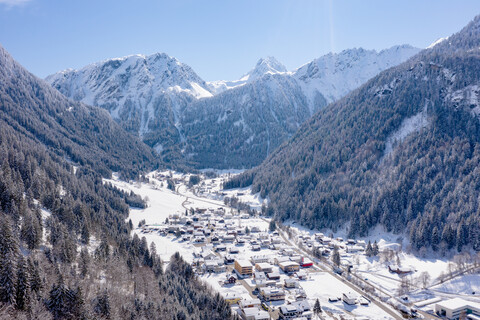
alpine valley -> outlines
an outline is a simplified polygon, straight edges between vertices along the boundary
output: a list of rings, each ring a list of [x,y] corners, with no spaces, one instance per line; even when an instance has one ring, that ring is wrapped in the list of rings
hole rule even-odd
[[[166,54],[132,55],[93,63],[77,70],[65,70],[41,79],[29,72],[0,45],[0,319],[43,320],[167,320],[325,320],[480,319],[480,80],[480,15],[458,32],[421,49],[404,44],[379,51],[357,48],[326,54],[291,71],[273,57],[264,58],[237,80],[204,81],[191,67]],[[118,29],[120,20],[138,40],[154,41],[149,28],[139,29],[133,13],[152,8],[148,1],[132,6],[120,1],[107,9],[114,20],[101,20],[102,32],[87,35],[108,42],[109,51],[118,39],[130,48],[134,41]],[[207,41],[198,30],[187,29],[197,42],[178,39],[176,31],[198,18],[191,2],[180,5],[181,16],[170,10],[151,12],[163,23],[174,17],[177,25],[160,31],[182,47]],[[41,1],[0,0],[0,25],[5,25],[3,11],[39,20],[52,7]],[[83,45],[82,29],[61,33],[70,25],[52,17],[48,24],[58,33],[43,42],[66,52],[72,48],[68,42],[55,43],[65,35]],[[98,12],[90,10],[87,0],[73,10],[93,30]],[[14,53],[15,42],[24,45],[27,34],[12,28],[4,45]],[[30,30],[30,21],[24,21],[28,31],[37,36],[44,26],[35,23],[39,30]],[[247,22],[253,24],[255,14],[261,13],[262,0]],[[212,30],[208,40],[228,43],[226,38],[217,39]],[[219,31],[235,34],[232,25]],[[158,8],[177,8],[159,1]],[[144,19],[147,24],[156,25],[157,19]],[[72,6],[68,1],[54,10]],[[101,55],[101,47],[88,47]],[[120,13],[128,8],[128,20]],[[296,9],[308,10],[299,2]],[[441,1],[436,6],[451,8]]]

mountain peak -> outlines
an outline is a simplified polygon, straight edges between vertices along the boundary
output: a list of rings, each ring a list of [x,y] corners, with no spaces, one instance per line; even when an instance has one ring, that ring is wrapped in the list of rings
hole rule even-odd
[[[317,90],[322,93],[329,103],[339,99],[371,78],[382,71],[396,65],[406,60],[421,50],[408,45],[399,45],[379,51],[357,48],[347,49],[337,53],[329,53],[306,64],[297,69],[293,74],[296,78],[303,82],[307,92],[313,93],[314,97]]]
[[[243,76],[241,80],[252,81],[256,80],[262,77],[267,74],[276,74],[280,73],[287,72],[286,67],[275,58],[271,56],[267,56],[269,57],[259,59],[257,63],[253,69],[245,75]]]

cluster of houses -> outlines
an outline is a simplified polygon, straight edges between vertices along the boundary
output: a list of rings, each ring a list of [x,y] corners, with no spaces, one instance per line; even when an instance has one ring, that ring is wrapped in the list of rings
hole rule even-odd
[[[182,241],[188,242],[195,246],[193,264],[197,273],[226,273],[222,284],[226,286],[234,285],[241,279],[247,279],[250,286],[257,298],[249,300],[244,300],[237,294],[233,292],[225,295],[225,300],[232,305],[238,305],[240,314],[243,319],[261,320],[270,318],[267,305],[273,303],[277,306],[280,319],[312,319],[312,312],[305,292],[301,286],[301,281],[308,279],[308,268],[313,267],[314,263],[309,257],[300,255],[294,247],[289,246],[277,232],[267,232],[256,226],[249,225],[243,221],[251,217],[246,214],[235,214],[222,208],[215,209],[195,209],[182,214],[172,214],[162,226],[143,226],[143,232],[147,233],[156,232],[161,235],[173,234]],[[328,237],[320,233],[313,235],[298,235],[296,240],[305,247],[328,256],[335,246],[344,252],[354,252],[365,251],[366,242],[350,239],[346,240]],[[343,301],[348,304],[359,302],[357,298],[353,299],[349,294],[344,294]],[[239,252],[249,251],[248,258]]]
[[[340,237],[334,238],[326,236],[322,233],[315,233],[313,237],[311,237],[308,235],[299,235],[298,240],[305,246],[313,250],[316,250],[325,256],[328,256],[335,247],[344,252],[349,253],[364,252],[367,245],[365,241],[363,240],[348,239],[346,240]]]

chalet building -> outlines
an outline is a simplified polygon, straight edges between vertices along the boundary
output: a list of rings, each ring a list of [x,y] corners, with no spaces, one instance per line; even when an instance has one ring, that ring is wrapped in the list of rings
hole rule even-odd
[[[298,285],[298,281],[296,279],[288,278],[284,280],[284,287],[287,288],[296,288]]]
[[[226,268],[222,260],[206,260],[204,264],[205,271],[208,272],[221,273],[226,271]]]
[[[301,270],[296,273],[295,272],[295,276],[299,279],[297,280],[307,280],[308,278],[308,274],[303,270]]]
[[[298,301],[302,301],[307,299],[307,295],[304,289],[302,288],[297,288],[295,289],[293,294],[297,302]]]
[[[261,241],[262,240],[268,240],[269,238],[269,234],[265,232],[261,233],[258,235],[258,237]]]
[[[330,245],[332,243],[332,239],[327,237],[323,237],[322,239],[316,240],[319,242],[324,245]]]
[[[284,261],[286,262],[281,262],[278,264],[281,270],[285,272],[286,273],[291,273],[299,271],[300,267],[301,266],[297,263],[292,261]]]
[[[355,305],[356,303],[356,297],[353,293],[349,292],[350,293],[343,293],[342,297],[342,301],[349,305]]]
[[[218,245],[215,249],[216,252],[225,251],[227,250],[227,247],[224,245]]]
[[[238,238],[236,241],[236,245],[239,246],[244,246],[245,244],[245,240],[242,238]]]
[[[278,265],[283,262],[285,262],[290,261],[289,257],[282,256],[280,257],[275,257],[274,260],[275,264]]]
[[[230,247],[228,251],[229,251],[230,254],[237,254],[239,253],[239,249],[236,247]]]
[[[208,250],[207,250],[203,252],[202,251],[201,256],[205,261],[210,260],[215,260],[217,259],[217,255],[215,255],[212,251]]]
[[[346,248],[346,252],[349,253],[363,252],[365,249],[363,247],[356,245],[350,246],[352,245],[348,245]]]
[[[254,284],[255,282],[255,287],[258,289],[260,289],[267,286],[268,285],[268,281],[264,279],[255,279]]]
[[[364,248],[365,249],[367,245],[365,241],[363,240],[358,240],[357,243],[357,245]]]
[[[264,272],[256,271],[254,273],[254,279],[257,280],[265,280],[267,279],[265,274]]]
[[[292,261],[296,262],[300,264],[301,260],[302,262],[302,257],[299,255],[292,255],[294,256],[290,256],[290,261]]]
[[[255,264],[255,268],[258,272],[259,271],[267,273],[271,273],[273,271],[273,267],[268,263],[266,263],[260,262],[262,263],[257,263]]]
[[[252,256],[251,259],[252,263],[256,264],[259,263],[267,263],[269,261],[269,257],[265,255],[254,255],[256,256]]]
[[[270,240],[266,239],[265,240],[261,240],[260,245],[263,248],[268,248],[271,244]]]
[[[279,237],[274,237],[274,239],[273,237],[271,241],[272,243],[273,244],[282,244],[283,242],[283,240]]]
[[[274,271],[274,272],[267,273],[267,278],[270,280],[279,280],[280,278],[280,273],[278,271]]]
[[[390,272],[400,274],[407,274],[412,272],[412,269],[408,267],[403,267],[396,265],[389,265],[388,268]]]
[[[285,300],[285,293],[283,289],[279,289],[275,288],[265,287],[266,288],[262,288],[260,293],[264,300],[267,301],[278,301]]]
[[[270,320],[271,318],[268,312],[257,307],[253,307],[251,308],[247,308],[241,309],[240,313],[243,320]]]
[[[239,305],[241,309],[250,308],[255,308],[253,307],[259,308],[261,307],[261,303],[260,299],[256,298],[258,299],[247,299],[240,301]]]
[[[225,255],[224,259],[224,263],[227,264],[233,264],[235,260],[235,258],[233,256],[229,255]]]
[[[205,243],[206,241],[205,237],[201,236],[203,237],[194,237],[194,243]]]
[[[235,240],[235,236],[233,235],[225,235],[223,238],[223,242],[226,243],[233,243]]]
[[[296,251],[294,249],[290,248],[286,248],[283,250],[283,254],[287,256],[290,256],[291,257],[296,255]]]
[[[242,300],[241,296],[239,294],[231,292],[227,292],[224,298],[226,302],[230,305],[236,304],[239,303],[240,300]]]
[[[254,233],[259,233],[261,231],[259,227],[255,226],[254,225],[251,229],[251,232]]]
[[[237,278],[236,274],[233,273],[228,275],[227,276],[224,282],[226,284],[235,284],[238,279],[238,276]]]
[[[306,300],[304,301],[300,301],[289,304],[283,305],[279,307],[279,319],[302,319],[311,320],[313,316],[313,312],[312,312],[309,304]]]
[[[319,241],[319,240],[323,239],[324,235],[323,233],[315,233],[314,236],[315,240]]]

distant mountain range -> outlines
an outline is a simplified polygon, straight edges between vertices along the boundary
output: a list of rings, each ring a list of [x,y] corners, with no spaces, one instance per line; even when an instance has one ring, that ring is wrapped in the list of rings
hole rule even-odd
[[[346,225],[351,236],[366,235],[371,227],[381,224],[386,230],[407,235],[414,249],[431,248],[438,250],[456,249],[460,252],[464,246],[480,250],[480,124],[480,15],[460,32],[434,44],[400,65],[382,72],[343,98],[322,109],[302,125],[294,136],[279,147],[259,166],[230,181],[225,187],[244,187],[251,184],[254,191],[269,199],[269,212],[280,220],[296,220],[309,227],[337,229]]]
[[[298,127],[314,113],[329,103],[337,100],[383,70],[401,63],[420,50],[404,44],[378,52],[371,50],[358,49],[346,50],[340,53],[326,55],[290,72],[273,57],[261,59],[253,69],[239,80],[205,82],[188,66],[165,54],[156,54],[149,56],[137,55],[107,60],[89,65],[79,70],[66,70],[47,77],[46,81],[69,98],[106,109],[127,130],[138,135],[168,163],[180,163],[199,168],[248,168],[258,164],[280,144],[294,134]]]

